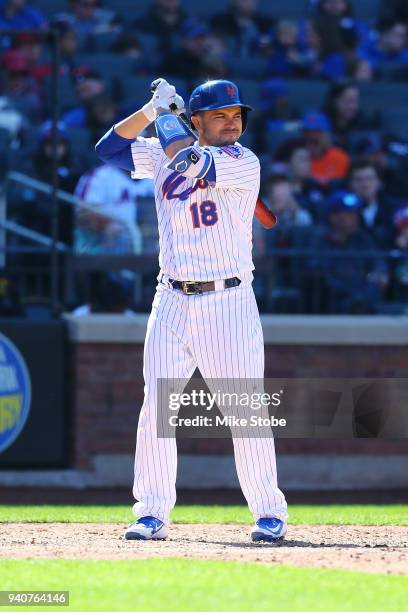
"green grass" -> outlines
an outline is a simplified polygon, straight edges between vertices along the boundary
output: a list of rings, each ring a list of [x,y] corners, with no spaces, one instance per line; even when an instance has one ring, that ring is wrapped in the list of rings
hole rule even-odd
[[[404,525],[408,525],[408,505],[291,505],[289,509],[289,524],[319,524]],[[109,523],[126,523],[132,520],[131,506],[111,505],[102,506],[44,505],[26,506],[0,505],[0,522],[86,522]],[[198,505],[190,506],[179,505],[172,511],[172,522],[177,523],[223,523],[244,524],[253,522],[251,516],[246,506],[202,506]]]
[[[365,610],[387,612],[406,609],[408,582],[408,576],[390,576],[326,569],[313,569],[282,566],[267,566],[217,561],[196,561],[170,558],[131,561],[1,560],[1,590],[70,590],[70,610],[107,612],[142,609],[184,612],[232,611],[271,610],[278,612],[304,612],[308,610],[327,612],[338,611],[344,612]],[[46,609],[37,606],[35,610]]]

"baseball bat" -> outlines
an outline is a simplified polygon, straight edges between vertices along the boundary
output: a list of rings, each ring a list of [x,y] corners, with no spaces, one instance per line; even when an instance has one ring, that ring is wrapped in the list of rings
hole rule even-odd
[[[260,197],[258,196],[255,209],[254,215],[264,228],[269,229],[275,226],[277,222],[277,218],[269,209]],[[182,113],[178,115],[180,118],[198,138],[198,135],[196,131],[191,125],[186,113]],[[162,79],[160,78],[152,82],[150,88],[153,94]],[[174,102],[169,105],[170,110],[174,112],[177,110],[177,106]]]
[[[264,228],[269,229],[273,228],[277,223],[277,218],[274,213],[270,210],[260,196],[258,196],[255,209],[254,215]]]

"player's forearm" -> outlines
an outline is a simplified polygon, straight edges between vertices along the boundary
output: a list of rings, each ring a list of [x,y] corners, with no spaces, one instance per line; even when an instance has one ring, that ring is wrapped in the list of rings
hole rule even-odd
[[[114,127],[115,131],[118,135],[128,139],[135,139],[151,122],[144,113],[143,110],[138,110],[138,111],[127,117],[118,123]]]
[[[172,159],[179,151],[193,144],[194,143],[194,139],[190,137],[186,137],[185,139],[181,140],[178,141],[172,144],[171,144],[164,149],[164,151],[168,159]]]
[[[178,152],[194,144],[195,140],[195,135],[184,121],[181,120],[179,116],[172,114],[170,111],[160,112],[155,121],[156,133],[165,154],[169,160],[172,160]]]

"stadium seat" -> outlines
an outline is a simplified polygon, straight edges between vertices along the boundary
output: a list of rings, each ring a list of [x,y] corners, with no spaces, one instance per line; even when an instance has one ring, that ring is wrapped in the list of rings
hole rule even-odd
[[[190,14],[197,18],[202,18],[207,20],[217,13],[224,12],[229,3],[228,0],[203,0],[193,0],[195,1],[190,1],[188,9]]]
[[[271,0],[259,0],[259,11],[264,14],[279,18],[294,19],[299,19],[305,15],[308,3],[308,0],[286,0],[283,2],[271,2]],[[195,0],[190,2],[188,8],[190,13],[198,17],[207,18],[217,13],[223,12],[229,4],[228,0],[204,0]]]
[[[132,73],[134,62],[133,58],[127,56],[106,52],[104,53],[88,53],[78,54],[77,61],[78,65],[90,67],[101,74],[107,79],[123,78]]]
[[[296,20],[300,19],[306,15],[309,4],[309,0],[284,0],[281,2],[271,2],[271,0],[259,0],[259,11],[266,14],[282,19],[287,19]]]
[[[234,82],[237,84],[241,91],[244,102],[256,109],[259,99],[259,84],[255,81],[249,79],[239,78],[234,78]]]
[[[67,0],[34,0],[36,1],[31,3],[38,9],[49,19],[54,15],[58,13],[67,11],[69,8]]]
[[[148,57],[150,62],[155,61],[158,55],[158,41],[156,37],[152,35],[146,34],[135,30],[134,34],[140,41],[143,47],[144,54]]]
[[[152,253],[156,254],[158,251],[158,238],[157,215],[154,197],[141,197],[137,199],[137,221],[142,233],[143,247],[143,251],[145,254]]]
[[[137,0],[137,3],[133,0],[104,0],[104,5],[105,7],[115,11],[123,21],[126,24],[131,24],[138,18],[145,13],[146,9],[151,5],[151,0]]]
[[[407,82],[408,78],[408,63],[399,63],[396,65],[392,64],[390,65],[386,64],[380,64],[377,70],[378,78],[383,81],[395,82],[396,81],[403,81]]]
[[[125,84],[126,86],[124,89],[124,104],[132,101],[132,104],[137,106],[139,104],[143,105],[147,100],[150,90],[150,84],[158,75],[148,75],[146,76],[131,76],[126,78],[126,83],[122,82],[123,88]],[[178,92],[186,99],[188,93],[185,82],[180,79],[176,79],[169,76],[169,80],[174,84]],[[166,77],[166,74],[161,76]]]
[[[105,32],[95,35],[91,35],[89,38],[89,44],[87,45],[87,49],[92,52],[100,53],[103,52],[110,52],[112,46],[118,36],[118,32]]]
[[[281,145],[287,140],[299,138],[300,134],[297,130],[293,131],[281,130],[268,130],[266,136],[267,149],[269,154],[274,154]]]
[[[295,80],[287,82],[290,107],[301,116],[305,111],[319,109],[322,105],[329,87],[327,83],[323,81],[305,80]]]
[[[373,138],[380,140],[381,138],[381,132],[377,130],[352,130],[348,137],[350,154],[355,155],[358,153],[359,148],[363,142],[367,142]]]
[[[84,155],[88,151],[93,148],[92,144],[90,141],[90,134],[87,129],[77,128],[69,128],[69,135],[71,143],[71,149],[74,156],[79,156]]]
[[[60,111],[63,112],[77,105],[78,101],[76,94],[74,84],[69,74],[59,75],[58,82],[58,92]],[[46,93],[46,100],[47,114],[50,114],[51,110],[51,102],[52,98],[51,85],[51,77],[45,77],[44,82],[44,89]]]
[[[408,140],[408,107],[398,107],[383,111],[385,112],[383,113],[384,127],[384,132],[396,137]]]
[[[375,82],[368,82],[364,83],[360,83],[359,87],[361,95],[361,106],[368,114],[377,111],[381,111],[387,108],[393,108],[397,103],[399,107],[404,105],[408,105],[408,88],[405,83]]]
[[[358,19],[363,20],[369,23],[375,23],[378,17],[379,13],[380,0],[356,0],[353,2],[354,16]]]
[[[231,78],[238,78],[259,80],[265,78],[267,63],[265,58],[261,57],[248,57],[246,58],[239,58],[239,61],[235,61],[231,64],[230,69]]]

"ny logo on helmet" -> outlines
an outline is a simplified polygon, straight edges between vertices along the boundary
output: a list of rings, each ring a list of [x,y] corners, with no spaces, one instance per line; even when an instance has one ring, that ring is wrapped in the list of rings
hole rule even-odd
[[[236,96],[236,91],[235,87],[228,85],[226,85],[226,91],[228,96],[232,98]]]

